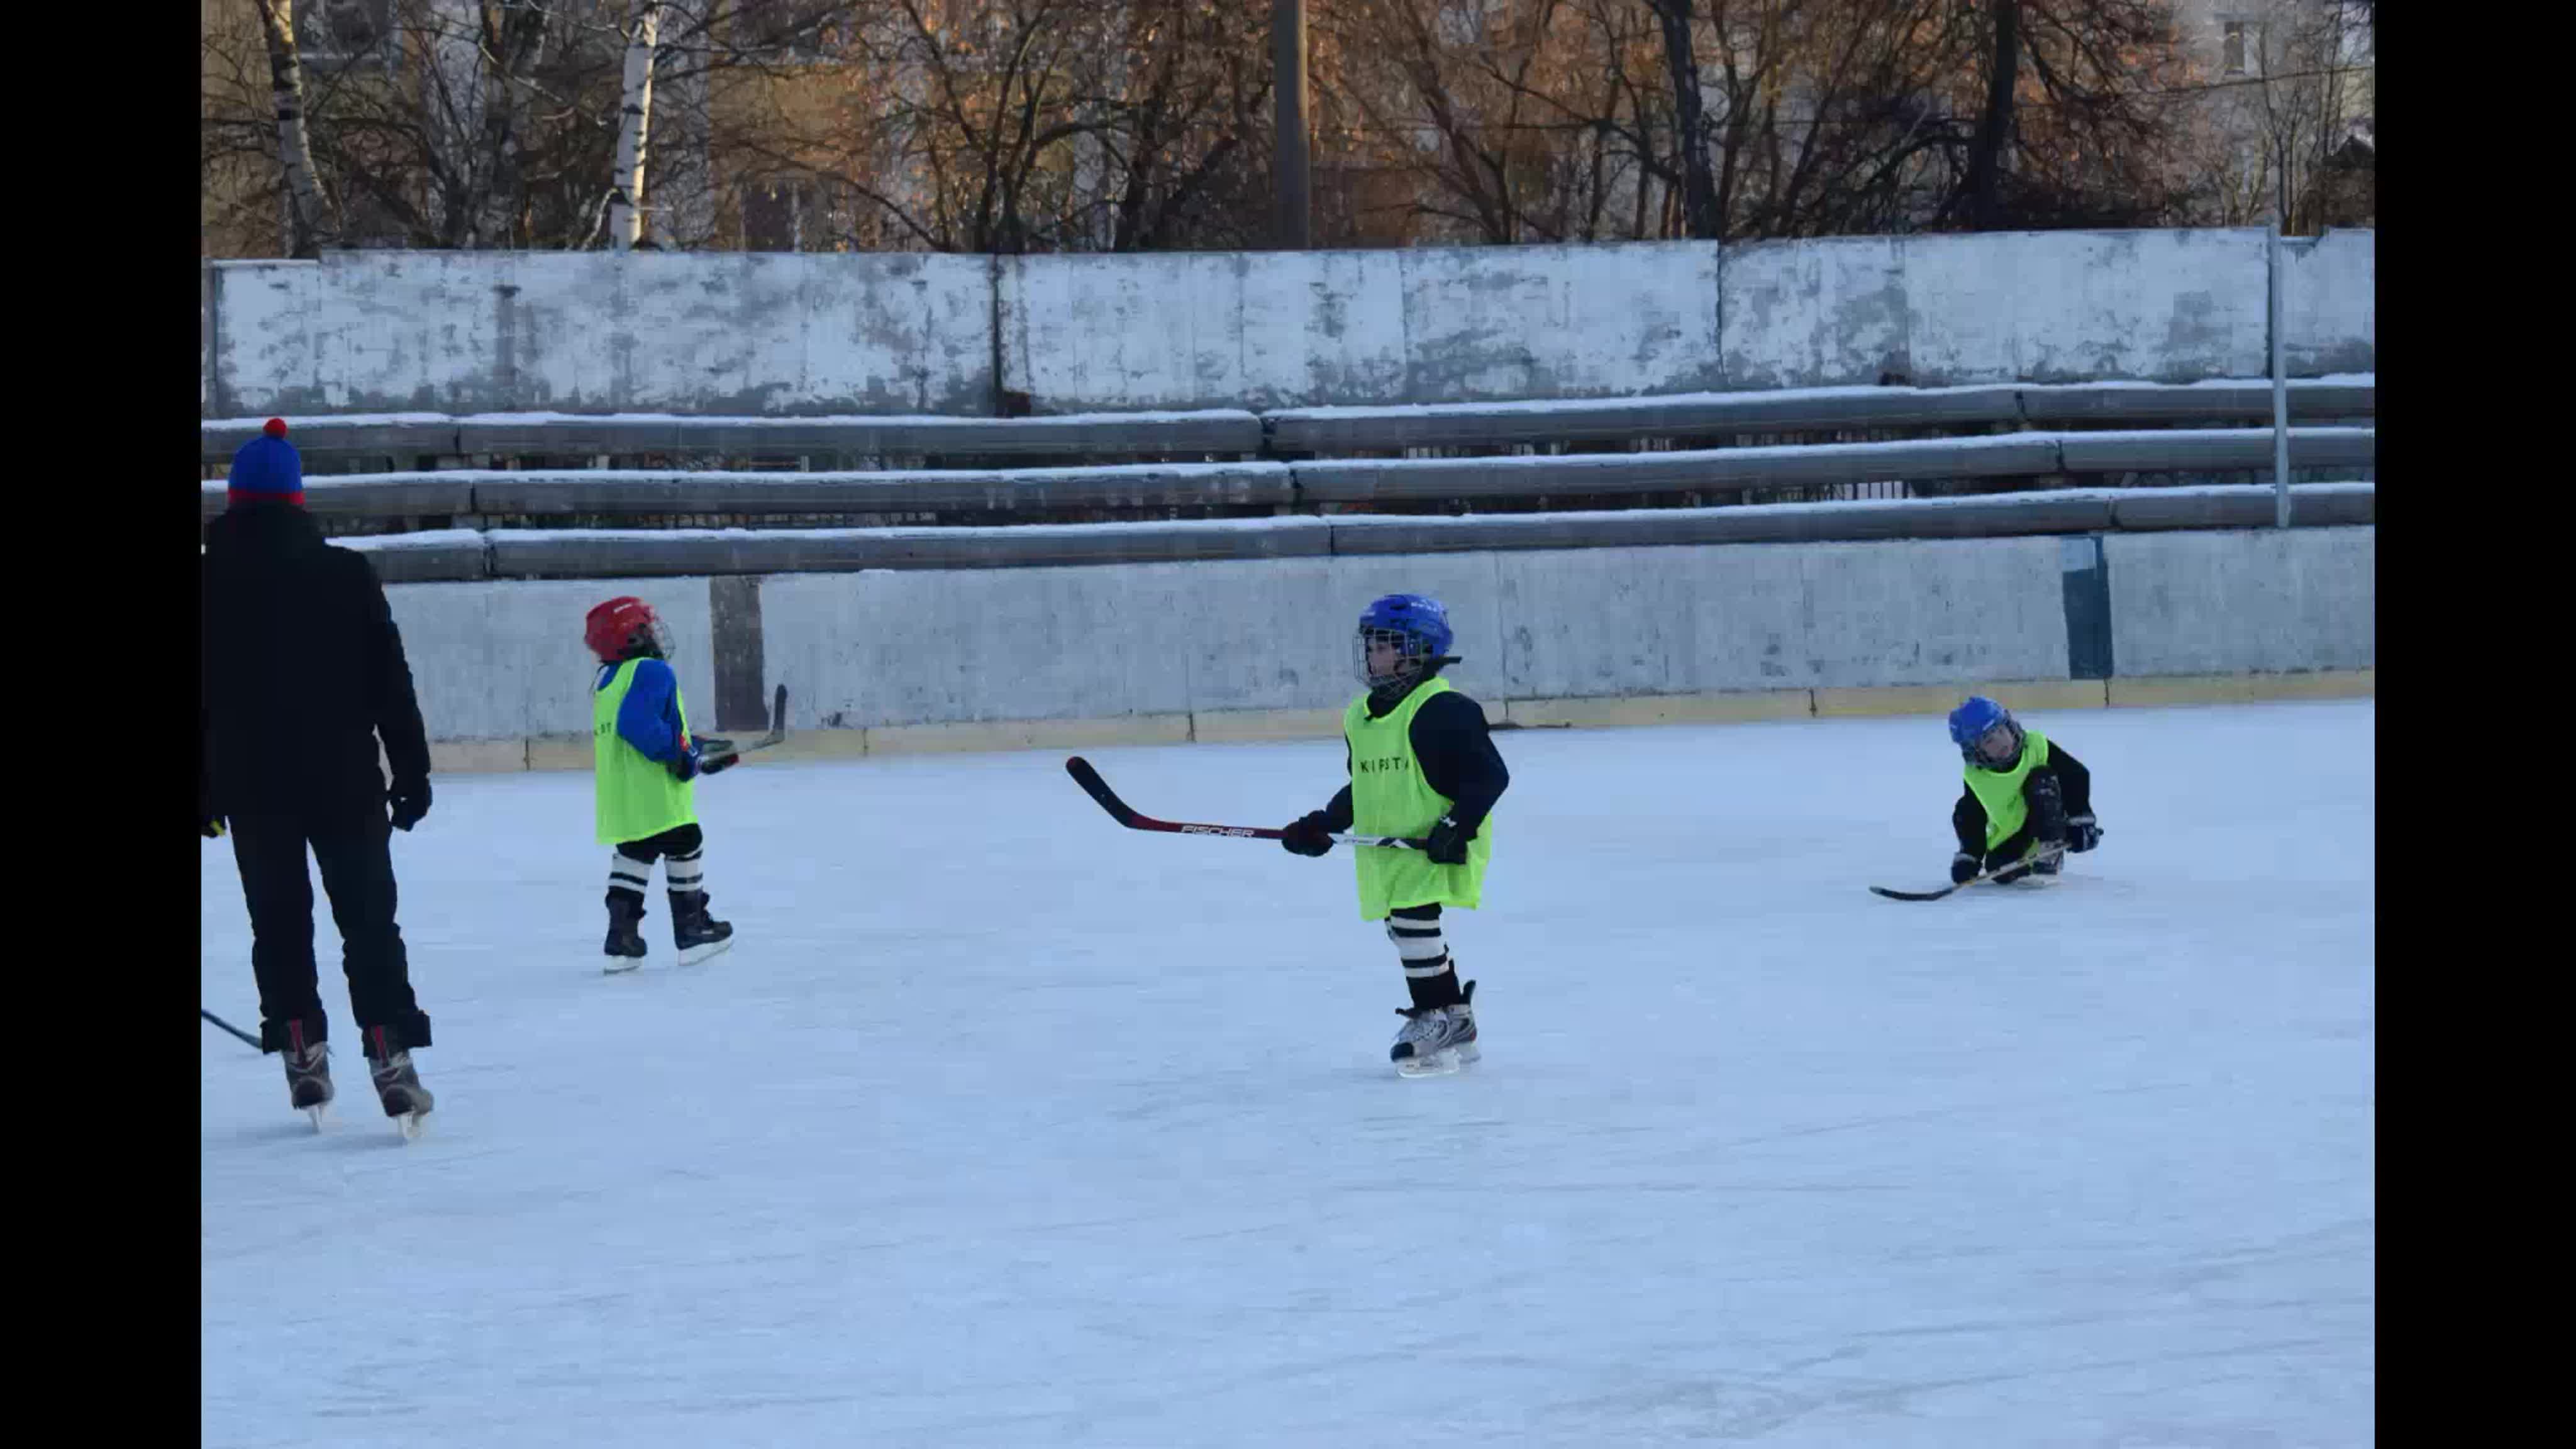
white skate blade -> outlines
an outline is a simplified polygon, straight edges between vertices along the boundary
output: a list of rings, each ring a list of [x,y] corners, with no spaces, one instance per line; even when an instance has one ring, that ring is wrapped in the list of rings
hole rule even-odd
[[[1395,1063],[1399,1077],[1412,1078],[1452,1075],[1481,1058],[1476,1044],[1472,1042],[1442,1049],[1424,1056],[1402,1059]]]
[[[608,975],[625,974],[636,970],[642,966],[645,958],[641,957],[623,957],[611,956],[604,958],[603,973]]]
[[[413,1141],[418,1139],[422,1132],[423,1120],[420,1113],[405,1113],[395,1118],[395,1124],[404,1141]]]
[[[729,937],[724,940],[682,950],[678,957],[678,964],[683,967],[694,966],[723,953],[730,948],[733,940]]]
[[[316,1134],[325,1131],[325,1122],[326,1106],[318,1105],[303,1109],[308,1117]]]

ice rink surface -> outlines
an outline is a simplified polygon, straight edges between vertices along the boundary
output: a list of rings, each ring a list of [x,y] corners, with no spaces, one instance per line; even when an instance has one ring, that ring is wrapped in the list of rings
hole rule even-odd
[[[1454,1078],[1399,1081],[1384,1059],[1405,994],[1390,942],[1357,913],[1348,851],[1306,861],[1272,844],[1122,831],[1042,752],[747,765],[699,786],[709,888],[738,943],[704,966],[675,968],[657,874],[640,973],[599,973],[607,850],[592,843],[589,775],[441,776],[432,816],[394,846],[414,978],[437,1039],[418,1059],[439,1104],[420,1142],[403,1144],[367,1090],[327,910],[316,911],[341,1098],[323,1135],[288,1108],[280,1064],[207,1027],[201,1057],[204,1443],[229,1446],[1247,1445],[2352,1446],[2373,1442],[2374,706],[2356,701],[2028,715],[2090,767],[2105,840],[2058,883],[1898,904],[1865,889],[1943,885],[1960,764],[1936,717],[1497,734],[1510,768],[1484,910],[1450,912],[1448,938],[1477,994],[1485,1060]],[[1338,741],[1088,751],[1132,806],[1169,819],[1275,826],[1323,803],[1343,778]],[[255,1030],[246,918],[227,846],[203,852],[203,1004]]]

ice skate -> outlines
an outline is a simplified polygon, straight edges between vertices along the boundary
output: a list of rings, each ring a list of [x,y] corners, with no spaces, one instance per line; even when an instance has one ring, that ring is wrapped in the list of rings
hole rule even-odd
[[[638,969],[648,951],[640,930],[645,908],[640,898],[630,899],[619,893],[612,893],[608,899],[609,925],[604,945],[605,962],[602,970],[608,974],[620,974]]]
[[[1451,1074],[1480,1059],[1472,1001],[1476,983],[1468,980],[1462,987],[1462,999],[1455,1004],[1439,1007],[1397,1009],[1407,1019],[1389,1053],[1400,1076],[1415,1077]]]
[[[698,964],[729,949],[734,929],[729,923],[713,919],[709,911],[709,897],[704,891],[685,894],[675,893],[670,897],[673,915],[674,943],[679,955],[679,964],[684,967]]]
[[[421,1130],[422,1120],[434,1107],[435,1097],[422,1084],[407,1048],[380,1055],[374,1051],[369,1052],[370,1074],[386,1116],[392,1119],[405,1140],[417,1139]]]
[[[291,1048],[282,1053],[292,1106],[307,1114],[317,1132],[323,1128],[326,1111],[335,1094],[328,1062],[327,1042],[316,1042],[301,1050]]]

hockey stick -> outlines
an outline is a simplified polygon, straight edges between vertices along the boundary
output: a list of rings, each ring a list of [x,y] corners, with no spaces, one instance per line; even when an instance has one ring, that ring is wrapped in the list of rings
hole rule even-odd
[[[1941,889],[1927,892],[1913,892],[1878,886],[1870,886],[1872,892],[1891,899],[1906,901],[1931,901],[1941,899],[1964,888],[1990,882],[1998,876],[2018,870],[2025,870],[2040,862],[2063,857],[2064,846],[2044,848],[2036,854]]]
[[[201,1007],[201,1017],[231,1035],[241,1040],[255,1049],[264,1050],[261,1042],[258,1038],[240,1030],[209,1011]]]
[[[770,728],[766,734],[749,744],[737,745],[731,740],[713,736],[698,737],[702,746],[713,747],[707,751],[720,763],[751,752],[773,747],[785,741],[786,688],[782,683],[774,690]]]
[[[1161,832],[1257,839],[1282,839],[1285,833],[1282,829],[1172,822],[1145,816],[1129,807],[1111,789],[1087,760],[1075,756],[1066,761],[1067,772],[1117,823],[1131,829]],[[1411,849],[1425,848],[1425,841],[1403,837],[1332,834],[1328,838],[1337,843]]]

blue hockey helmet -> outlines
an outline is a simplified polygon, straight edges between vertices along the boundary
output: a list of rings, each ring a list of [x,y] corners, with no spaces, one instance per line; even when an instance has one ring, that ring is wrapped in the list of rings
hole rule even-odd
[[[1392,594],[1373,601],[1362,612],[1354,638],[1356,671],[1373,692],[1412,686],[1455,658],[1449,653],[1455,638],[1442,603],[1419,594]],[[1378,644],[1392,644],[1395,649],[1390,672],[1372,672],[1371,651]]]
[[[2020,757],[2025,741],[2024,732],[2009,710],[1989,697],[1971,696],[1948,714],[1949,735],[1968,764],[1991,769],[2007,767]]]

